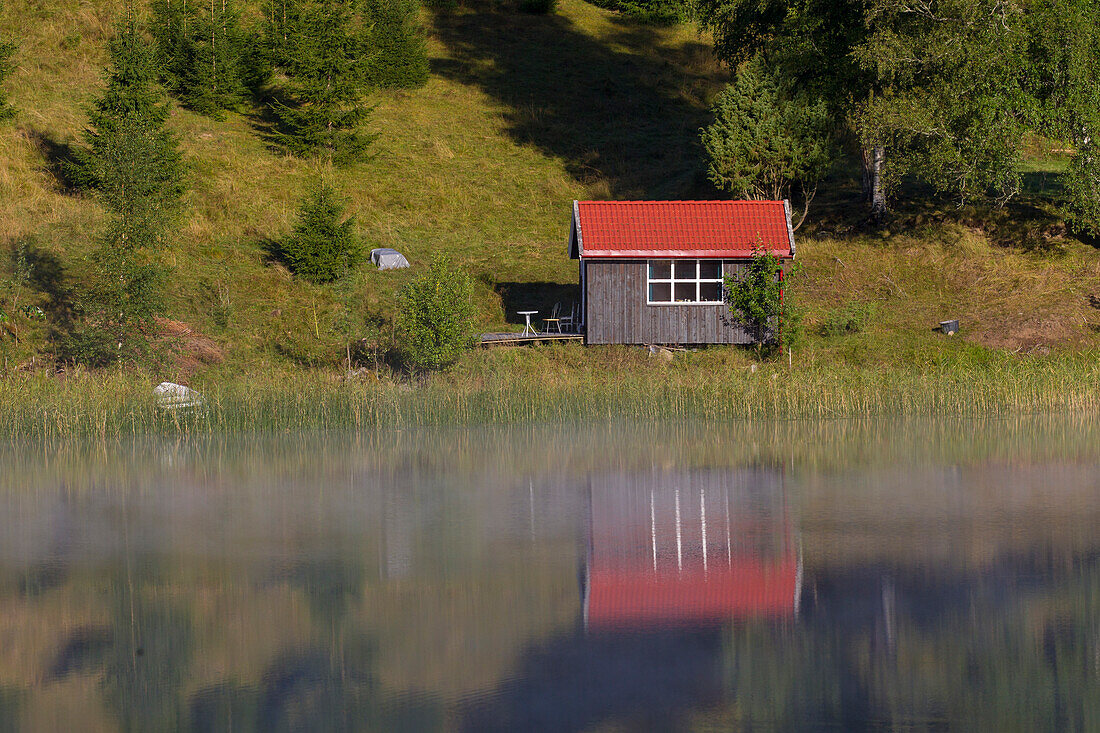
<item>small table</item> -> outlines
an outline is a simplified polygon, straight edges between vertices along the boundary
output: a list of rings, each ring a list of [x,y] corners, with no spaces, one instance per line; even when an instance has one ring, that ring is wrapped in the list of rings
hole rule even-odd
[[[517,315],[524,315],[526,320],[525,326],[520,336],[535,335],[537,333],[531,324],[531,316],[536,314],[540,311],[534,310],[528,311],[517,311]]]

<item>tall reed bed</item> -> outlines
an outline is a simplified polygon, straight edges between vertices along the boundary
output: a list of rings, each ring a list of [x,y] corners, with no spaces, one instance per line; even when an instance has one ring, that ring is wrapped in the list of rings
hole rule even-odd
[[[599,373],[572,371],[545,380],[512,373],[471,376],[450,375],[415,384],[386,381],[346,381],[318,372],[262,374],[199,386],[207,402],[203,408],[170,412],[158,407],[149,381],[133,375],[73,373],[62,378],[40,374],[0,380],[0,440],[54,440],[75,437],[115,438],[142,435],[197,435],[249,431],[264,432],[320,429],[532,422],[555,423],[622,419],[639,421],[689,418],[715,420],[804,419],[898,416],[969,417],[1044,412],[1094,411],[1100,408],[1100,362],[1086,357],[1061,357],[935,368],[842,368],[835,365],[790,370],[781,366],[713,372],[702,369]]]

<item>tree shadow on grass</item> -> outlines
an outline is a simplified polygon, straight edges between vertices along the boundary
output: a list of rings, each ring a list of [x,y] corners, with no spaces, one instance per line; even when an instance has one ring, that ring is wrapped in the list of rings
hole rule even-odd
[[[980,232],[998,246],[1039,252],[1058,249],[1071,238],[1097,247],[1091,238],[1068,229],[1059,209],[1065,198],[1064,174],[1055,171],[1023,172],[1019,194],[1002,205],[997,205],[992,198],[961,204],[956,196],[936,191],[929,183],[910,176],[898,183],[890,201],[890,210],[886,222],[878,223],[871,220],[869,204],[861,198],[858,159],[849,155],[837,163],[812,205],[810,218],[795,236],[823,238],[862,234],[886,238],[900,234],[941,237],[943,226],[954,225]]]
[[[276,104],[294,107],[296,103],[275,86],[266,86],[252,90],[251,104],[246,116],[250,126],[271,153],[284,154],[289,152],[283,141],[283,136],[289,134],[289,130],[275,111]]]
[[[535,146],[547,155],[564,160],[567,170],[577,181],[595,187],[605,182],[607,197],[661,199],[699,197],[712,198],[717,194],[705,179],[699,129],[710,121],[706,103],[716,88],[715,77],[720,75],[706,44],[697,42],[666,46],[660,30],[621,18],[608,38],[599,41],[577,29],[569,19],[558,15],[538,16],[471,10],[436,14],[434,33],[447,48],[448,57],[433,60],[433,73],[480,89],[502,104],[506,131],[518,144]]]
[[[44,163],[43,168],[53,179],[58,191],[67,195],[81,195],[85,191],[81,181],[76,180],[74,172],[78,164],[74,152],[74,146],[69,143],[59,141],[45,132],[32,127],[26,127],[23,132],[32,145],[42,156]]]
[[[575,304],[579,304],[581,295],[579,285],[548,282],[502,282],[494,284],[494,289],[500,296],[506,322],[519,325],[525,323],[525,318],[518,311],[537,310],[539,314],[532,316],[533,322],[550,317],[554,304],[560,304],[560,315],[567,315]]]
[[[75,315],[75,295],[63,263],[55,254],[41,247],[32,239],[25,238],[8,242],[6,247],[11,269],[18,267],[24,268],[27,273],[27,284],[31,290],[45,296],[41,306],[54,328],[64,329],[70,325]],[[16,264],[18,260],[23,260],[21,265]]]

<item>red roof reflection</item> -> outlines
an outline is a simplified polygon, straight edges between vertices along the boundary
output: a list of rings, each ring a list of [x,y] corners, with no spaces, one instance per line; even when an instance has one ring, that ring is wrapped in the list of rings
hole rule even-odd
[[[586,569],[585,618],[588,628],[604,628],[718,624],[741,618],[790,616],[796,613],[801,584],[801,565],[778,474],[759,471],[735,472],[726,471],[610,477],[594,482],[592,490],[590,550]]]

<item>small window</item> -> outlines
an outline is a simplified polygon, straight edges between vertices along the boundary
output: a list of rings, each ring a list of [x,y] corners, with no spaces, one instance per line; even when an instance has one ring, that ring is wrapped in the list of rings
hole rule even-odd
[[[697,280],[698,261],[694,260],[683,260],[675,262],[675,280]]]
[[[672,260],[653,260],[649,262],[649,280],[671,280],[672,276]]]
[[[721,301],[721,282],[703,282],[702,280],[699,284],[699,300],[702,302],[716,302]]]
[[[653,282],[649,284],[649,302],[669,302],[671,299],[671,283]]]
[[[652,260],[648,261],[647,298],[649,304],[697,303],[708,303],[713,304],[722,302],[722,282],[723,262],[719,260],[692,260]]]

